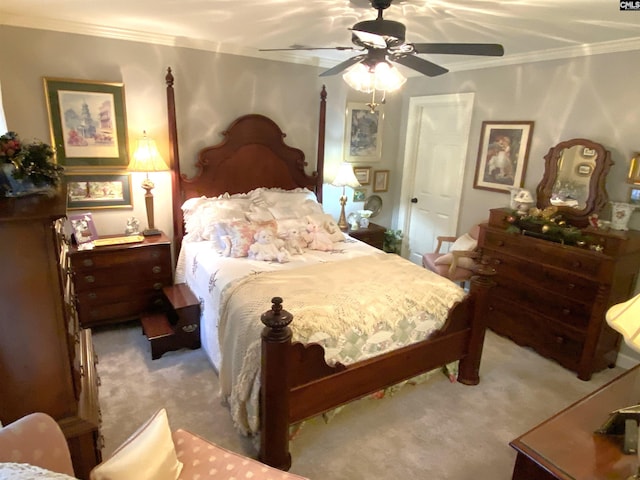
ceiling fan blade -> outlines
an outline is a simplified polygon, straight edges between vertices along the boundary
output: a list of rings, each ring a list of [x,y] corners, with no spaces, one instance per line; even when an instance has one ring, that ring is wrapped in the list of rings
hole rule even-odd
[[[364,31],[354,29],[350,29],[357,37],[363,45],[369,46],[374,48],[378,48],[387,49],[387,43],[384,37],[380,35]]]
[[[397,54],[389,57],[389,60],[400,64],[417,71],[427,76],[433,77],[447,73],[449,70],[436,64],[411,54]]]
[[[363,54],[364,55],[358,55],[350,58],[327,70],[320,74],[321,77],[329,76],[337,74],[355,64],[363,60],[367,56]]]
[[[424,54],[428,53],[433,54],[473,55],[486,56],[500,56],[504,55],[504,49],[502,45],[498,44],[466,43],[417,43],[411,44],[417,54]]]
[[[338,46],[336,47],[303,47],[281,48],[260,49],[257,51],[293,51],[298,50],[302,51],[317,50],[332,50],[349,51],[362,50],[349,46]]]

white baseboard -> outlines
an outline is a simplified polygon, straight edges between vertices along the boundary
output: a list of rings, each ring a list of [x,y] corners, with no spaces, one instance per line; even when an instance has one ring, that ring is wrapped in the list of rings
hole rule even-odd
[[[616,362],[616,366],[621,367],[625,369],[629,369],[639,364],[640,360],[636,357],[628,355],[624,353],[619,353]]]

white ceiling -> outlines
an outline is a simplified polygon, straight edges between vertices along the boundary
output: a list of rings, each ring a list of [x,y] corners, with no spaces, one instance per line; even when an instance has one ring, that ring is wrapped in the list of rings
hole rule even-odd
[[[320,47],[351,46],[351,26],[358,21],[374,19],[376,14],[367,0],[9,0],[0,0],[0,24],[29,27],[180,46],[330,67],[356,53],[328,50],[276,53],[258,52],[259,48],[286,48],[294,45]],[[502,43],[506,51],[503,58],[439,55],[422,56],[452,70],[459,70],[599,53],[640,49],[640,11],[619,11],[619,0],[396,0],[384,13],[384,18],[403,22],[407,26],[406,42]]]

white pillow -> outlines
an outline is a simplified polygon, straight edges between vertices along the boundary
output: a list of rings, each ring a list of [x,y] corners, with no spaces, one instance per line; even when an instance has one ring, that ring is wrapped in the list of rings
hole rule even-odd
[[[474,251],[477,247],[477,240],[473,238],[470,234],[466,233],[457,239],[455,241],[451,246],[450,251]]]
[[[462,268],[471,269],[476,265],[474,259],[467,257],[459,257],[457,263],[458,266]],[[434,262],[435,265],[450,265],[453,260],[453,253],[449,253],[437,258]]]
[[[269,189],[267,188],[254,190],[252,193],[252,198],[254,198],[254,204],[261,205],[263,201],[268,206],[273,206],[281,204],[289,205],[294,204],[300,204],[307,200],[311,200],[317,203],[317,197],[313,192],[305,188],[298,188],[291,190],[287,190],[276,188]]]
[[[183,465],[177,458],[168,421],[166,410],[162,409],[155,414],[120,446],[111,457],[94,468],[90,474],[90,480],[176,480],[182,471]]]

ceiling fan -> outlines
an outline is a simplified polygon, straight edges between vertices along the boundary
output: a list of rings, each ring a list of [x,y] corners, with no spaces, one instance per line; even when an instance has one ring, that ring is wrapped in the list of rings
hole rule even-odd
[[[422,74],[431,77],[447,73],[448,69],[417,56],[421,54],[441,54],[487,56],[502,56],[504,52],[503,46],[499,44],[473,43],[406,43],[405,38],[406,28],[404,24],[383,18],[383,11],[391,5],[392,0],[370,0],[371,6],[378,11],[377,19],[358,22],[351,28],[353,44],[358,48],[341,46],[337,47],[305,47],[264,49],[260,51],[309,50],[351,50],[365,52],[348,59],[323,72],[320,76],[329,76],[337,74],[360,62],[370,69],[381,63],[394,62],[417,71]]]

